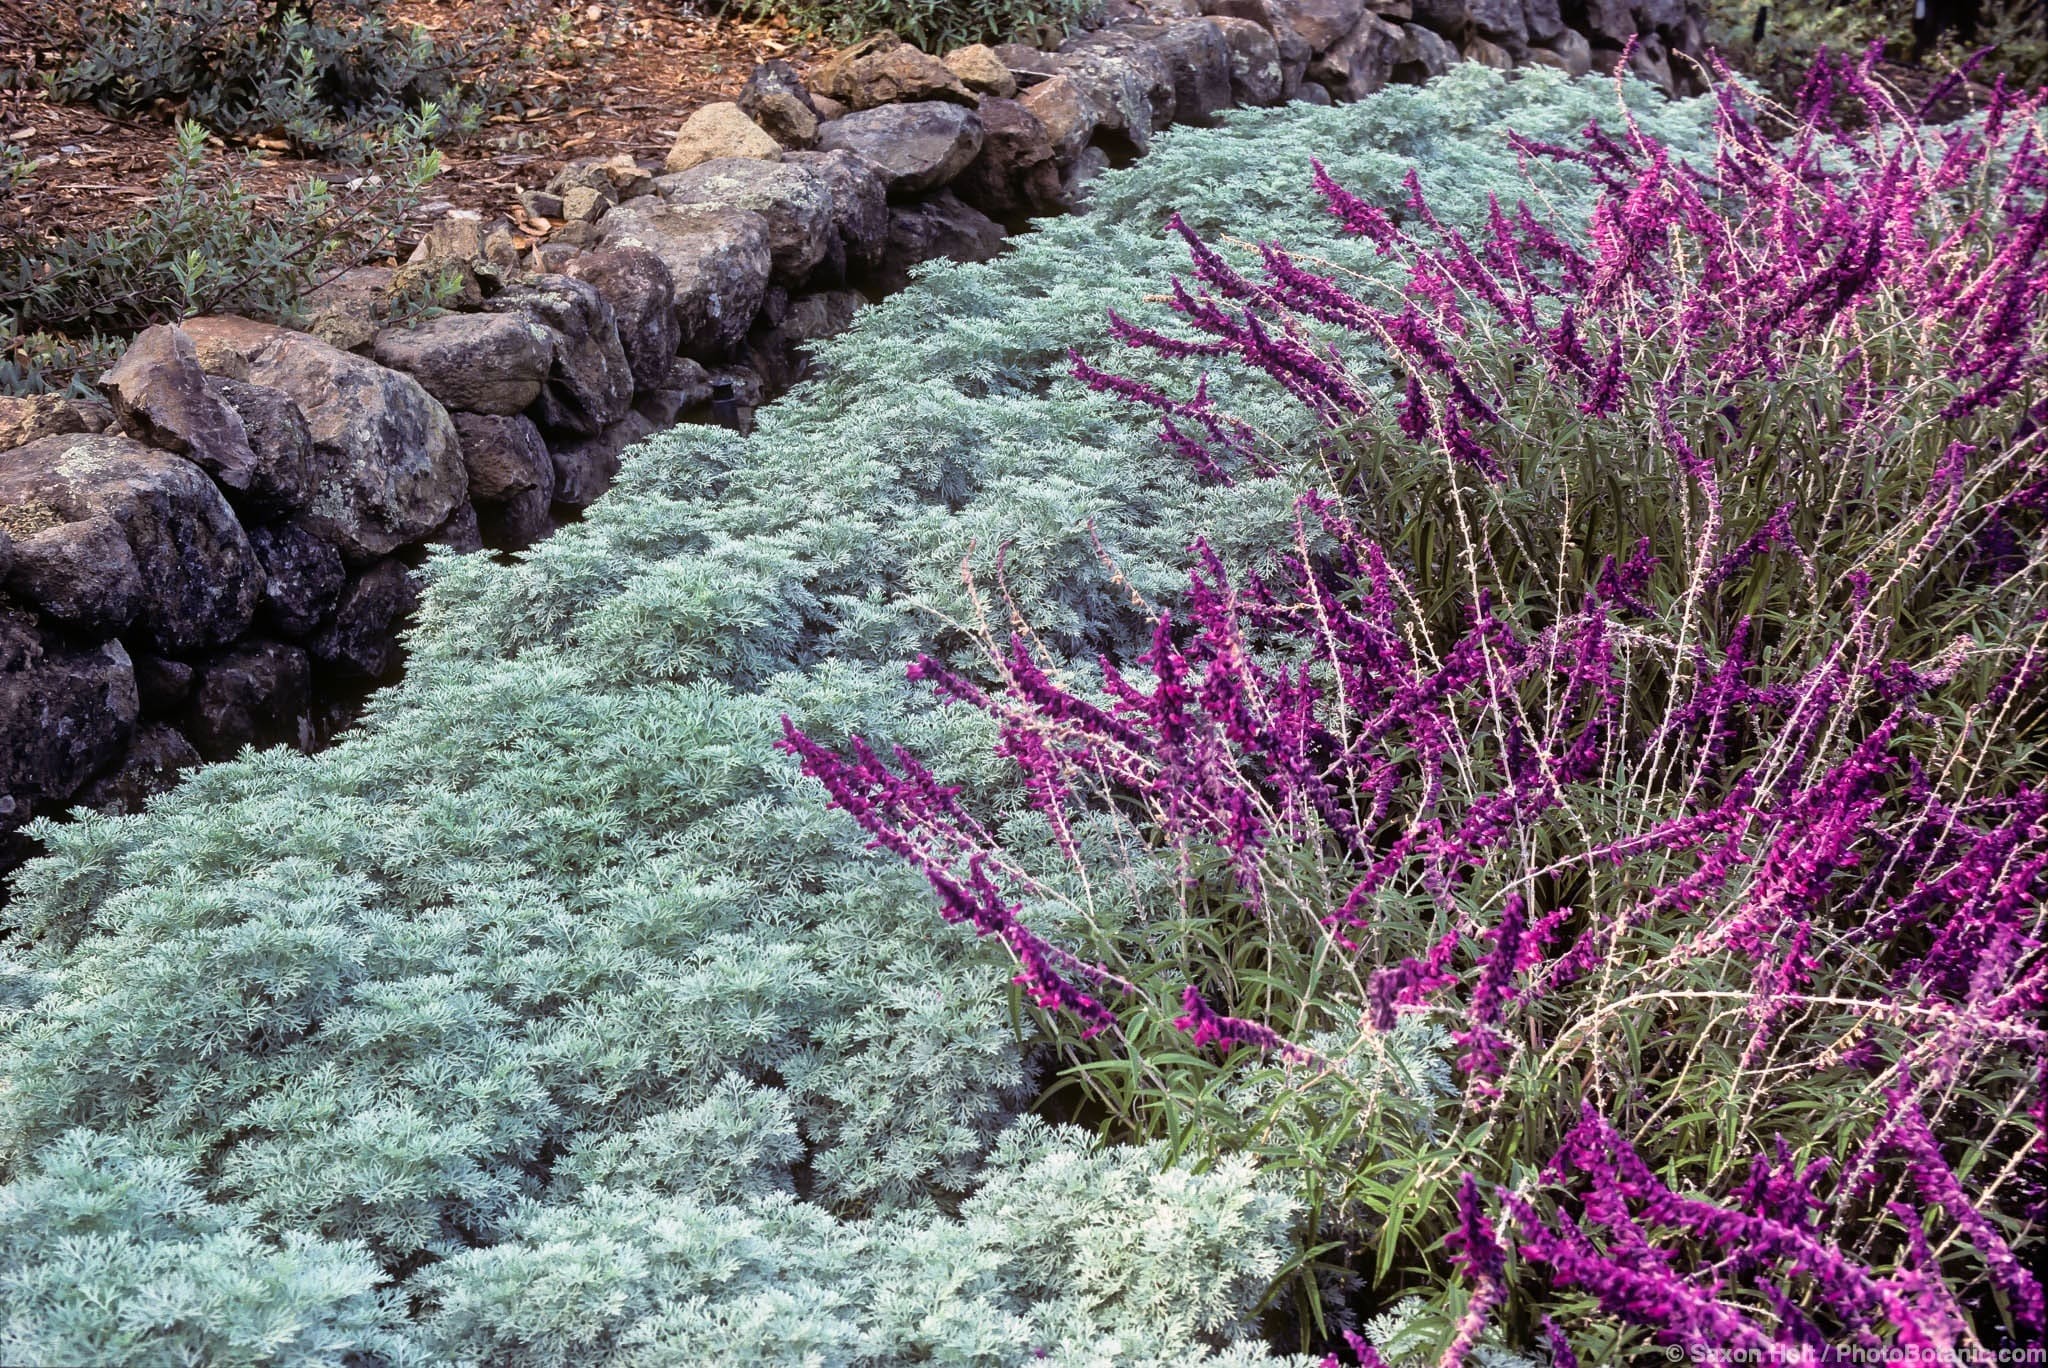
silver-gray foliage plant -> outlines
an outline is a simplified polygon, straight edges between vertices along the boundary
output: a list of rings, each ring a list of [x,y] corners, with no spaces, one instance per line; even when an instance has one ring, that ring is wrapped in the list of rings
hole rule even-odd
[[[644,443],[588,518],[507,567],[482,556],[437,556],[404,682],[377,696],[359,732],[315,758],[277,750],[206,768],[142,815],[38,827],[52,854],[20,874],[0,975],[0,1361],[127,1363],[825,1364],[1172,1363],[1265,1362],[1247,1315],[1291,1251],[1291,1202],[1274,1182],[1231,1162],[1200,1174],[1019,1115],[1037,1080],[998,950],[940,922],[918,877],[872,852],[774,746],[784,712],[820,738],[859,734],[908,746],[989,811],[1013,805],[982,720],[904,682],[916,651],[958,649],[975,610],[958,572],[964,558],[1059,650],[1132,654],[1150,630],[1094,545],[1145,595],[1171,602],[1196,535],[1238,561],[1286,541],[1289,480],[1201,488],[1161,450],[1140,414],[1065,377],[1068,345],[1101,354],[1105,308],[1159,321],[1158,295],[1183,258],[1161,224],[1175,207],[1202,233],[1276,239],[1350,269],[1374,271],[1370,250],[1338,237],[1307,191],[1309,157],[1391,203],[1412,164],[1441,212],[1474,221],[1490,192],[1525,193],[1504,127],[1551,139],[1619,113],[1613,86],[1463,67],[1442,81],[1341,108],[1243,112],[1219,130],[1174,132],[1139,166],[1100,181],[1091,215],[1047,224],[994,264],[933,269],[825,350],[821,377],[765,412],[753,438],[684,427]],[[1698,143],[1705,113],[1630,90],[1637,117],[1670,144]],[[1282,399],[1219,373],[1218,396],[1279,434],[1298,421]],[[1180,386],[1191,381],[1134,352],[1120,366]],[[1547,193],[1584,202],[1585,185],[1563,172]]]

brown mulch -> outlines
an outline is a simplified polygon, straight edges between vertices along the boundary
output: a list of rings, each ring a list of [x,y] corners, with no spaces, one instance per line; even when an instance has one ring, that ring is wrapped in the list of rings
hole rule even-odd
[[[527,115],[500,114],[470,139],[442,144],[443,168],[412,217],[417,228],[456,208],[503,216],[514,211],[518,189],[541,186],[570,159],[619,153],[657,159],[666,152],[684,116],[705,103],[733,98],[756,62],[779,57],[806,71],[822,54],[778,22],[754,23],[696,14],[674,0],[610,0],[563,7],[573,19],[569,42],[544,65],[523,74],[522,91],[550,97]],[[153,198],[173,144],[172,109],[113,117],[94,107],[54,103],[38,89],[0,89],[0,138],[26,150],[41,163],[8,208],[50,233],[97,230],[126,220]],[[282,199],[291,185],[316,176],[329,181],[341,198],[367,168],[292,157],[279,148],[214,141],[210,175],[240,174],[260,199]],[[397,12],[432,31],[453,32],[486,24],[499,7],[488,0],[400,0]],[[64,61],[62,51],[37,45],[27,18],[0,2],[0,66],[46,72]]]

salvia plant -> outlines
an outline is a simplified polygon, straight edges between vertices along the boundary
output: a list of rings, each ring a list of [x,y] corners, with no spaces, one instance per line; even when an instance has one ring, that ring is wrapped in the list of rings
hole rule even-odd
[[[1440,217],[1414,174],[1396,202],[1355,194],[1318,166],[1312,191],[1391,271],[1348,271],[1272,242],[1212,241],[1176,219],[1192,265],[1169,293],[1178,328],[1108,320],[1130,354],[1261,373],[1314,419],[1287,441],[1196,387],[1178,392],[1076,353],[1076,379],[1156,413],[1162,455],[1217,486],[1305,471],[1311,487],[1263,564],[1233,567],[1198,539],[1183,596],[1165,608],[1122,581],[1153,633],[1142,657],[1074,667],[988,586],[972,649],[918,659],[909,677],[989,721],[1039,820],[997,821],[907,751],[829,745],[785,719],[785,747],[879,846],[923,872],[945,918],[1001,941],[1065,1064],[1043,1105],[1207,1158],[1251,1154],[1290,1177],[1307,1210],[1307,1256],[1273,1302],[1322,1341],[1400,1303],[1403,1352],[1453,1364],[1513,1351],[1604,1363],[1642,1344],[1817,1362],[1844,1345],[1962,1355],[2048,1336],[2038,1278],[2048,1058],[2048,777],[2042,763],[2048,659],[2048,396],[2048,163],[2041,100],[1997,86],[1988,110],[1930,128],[1871,79],[1876,52],[1816,64],[1793,110],[1770,110],[1724,81],[1710,154],[1669,147],[1628,116],[1564,142],[1508,135],[1528,167],[1577,166],[1601,188],[1584,218],[1496,197],[1477,231]]]

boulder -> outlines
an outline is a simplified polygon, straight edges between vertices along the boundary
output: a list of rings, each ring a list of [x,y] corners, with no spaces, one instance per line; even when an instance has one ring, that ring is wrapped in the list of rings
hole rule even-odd
[[[571,189],[563,196],[562,219],[568,223],[595,223],[618,201],[608,188],[580,186]]]
[[[61,622],[72,612],[85,618],[68,624],[89,631],[115,631],[114,619],[154,651],[175,655],[229,641],[247,628],[261,594],[261,571],[247,537],[215,484],[191,462],[114,434],[68,434],[41,439],[0,455],[0,525],[14,541],[9,587]]]
[[[267,630],[290,640],[310,635],[334,606],[348,578],[340,552],[298,523],[284,523],[257,527],[250,532],[250,541],[264,573],[264,591],[258,619]]]
[[[623,450],[657,430],[645,415],[630,410],[622,420],[592,436],[551,448],[550,454],[555,476],[555,503],[580,510],[592,503],[609,488],[619,469]]]
[[[1686,19],[1688,11],[1686,0],[1632,0],[1632,8],[1639,32],[1664,35],[1678,32]]]
[[[551,499],[541,490],[524,491],[501,503],[477,505],[479,533],[486,547],[509,552],[523,550],[548,537],[554,529]]]
[[[449,302],[461,307],[471,307],[485,295],[496,290],[521,269],[519,247],[507,221],[501,219],[485,220],[471,212],[456,211],[430,225],[406,262],[393,275],[389,288],[391,295],[424,294],[431,298],[445,285],[452,281],[455,292]]]
[[[629,407],[634,383],[612,310],[597,289],[586,281],[559,275],[526,276],[486,303],[486,309],[536,323],[553,335],[552,366],[528,413],[544,428],[579,435],[594,433],[623,416]],[[442,517],[455,508],[452,501]]]
[[[547,183],[546,192],[562,198],[575,188],[587,188],[605,191],[614,202],[622,202],[650,192],[652,172],[625,152],[602,158],[585,158],[570,162]]]
[[[1512,53],[1526,48],[1528,38],[1522,0],[1466,0],[1472,28]]]
[[[853,290],[829,290],[793,298],[780,325],[782,332],[795,343],[835,337],[850,327],[858,311],[867,302],[864,296]]]
[[[56,812],[95,774],[114,764],[125,751],[138,718],[139,704],[130,658],[118,640],[83,647],[40,630],[32,614],[0,601],[0,833],[13,831],[37,815]]]
[[[857,112],[897,103],[936,101],[949,101],[972,107],[977,98],[945,64],[884,31],[842,52],[815,72],[818,89]]]
[[[859,158],[876,173],[891,200],[906,198],[945,184],[966,167],[980,151],[983,139],[982,125],[974,111],[955,104],[927,101],[869,108],[823,126],[818,146],[824,151],[843,150]]]
[[[973,44],[950,51],[942,59],[945,66],[966,88],[977,95],[1008,99],[1014,97],[1018,88],[1016,79],[991,48],[983,44]]]
[[[664,261],[675,284],[675,307],[682,349],[699,355],[716,353],[732,346],[744,336],[766,290],[772,266],[767,221],[751,211],[679,210],[651,196],[621,205],[599,225],[604,246],[642,247]]]
[[[309,527],[355,563],[366,562],[419,539],[444,519],[466,493],[466,480],[454,429],[445,409],[410,377],[292,331],[229,316],[192,319],[184,325],[208,370],[283,391],[303,413],[312,442],[314,492],[304,517]]]
[[[479,517],[476,507],[470,500],[464,500],[450,515],[448,519],[425,539],[426,545],[444,548],[459,554],[474,553],[483,549]]]
[[[1305,80],[1294,98],[1302,103],[1326,108],[1334,103],[1327,87],[1315,82]]]
[[[1456,42],[1461,41],[1470,30],[1471,14],[1466,0],[1411,0],[1414,22]]]
[[[1501,71],[1513,70],[1515,60],[1506,49],[1488,39],[1475,34],[1466,39],[1461,50],[1464,59]]]
[[[1072,212],[1085,213],[1092,183],[1111,168],[1110,158],[1103,149],[1091,145],[1081,153],[1063,179],[1063,194]]]
[[[943,191],[927,200],[891,208],[889,237],[876,282],[885,290],[896,290],[908,283],[910,268],[923,261],[943,258],[959,262],[977,262],[992,259],[1000,249],[1006,233],[1001,226],[948,191]]]
[[[992,46],[991,52],[1007,68],[1021,91],[1061,74],[1057,58],[1052,54],[1024,43],[1005,43]]]
[[[1567,28],[1548,44],[1548,50],[1555,54],[1567,74],[1575,79],[1586,75],[1592,70],[1592,47],[1584,35]]]
[[[833,203],[833,233],[824,260],[813,272],[814,281],[832,284],[869,271],[878,263],[887,234],[888,213],[887,194],[882,180],[872,167],[849,151],[789,153],[786,160],[816,173],[830,187]]]
[[[392,289],[396,272],[392,267],[358,266],[314,288],[300,302],[303,330],[339,349],[352,351],[365,347],[390,318]]]
[[[371,354],[380,365],[409,374],[447,408],[482,413],[511,414],[523,411],[537,399],[554,363],[554,337],[550,330],[519,312],[448,313],[383,329],[373,339]]]
[[[665,170],[671,173],[684,171],[710,160],[728,158],[776,159],[782,147],[735,103],[717,102],[700,107],[685,120],[665,160]]]
[[[1221,35],[1228,51],[1231,99],[1236,104],[1246,106],[1268,106],[1282,102],[1285,86],[1285,76],[1276,39],[1265,28],[1249,19],[1221,16],[1209,21]]]
[[[1629,0],[1582,0],[1583,18],[1578,26],[1594,45],[1620,49],[1636,33],[1636,24]]]
[[[1125,133],[1142,152],[1151,133],[1168,127],[1178,118],[1176,73],[1174,59],[1153,41],[1167,30],[1161,24],[1135,24],[1112,29],[1072,35],[1063,41],[1055,60],[1103,110],[1102,126]]]
[[[833,226],[834,205],[830,183],[802,164],[731,159],[707,162],[683,173],[661,177],[656,184],[662,199],[678,209],[708,211],[752,211],[768,224],[772,283],[788,286],[800,281],[825,258]]]
[[[1524,28],[1528,41],[1534,44],[1553,44],[1560,35],[1568,31],[1563,19],[1559,0],[1522,0]]]
[[[553,472],[539,429],[525,416],[455,414],[455,420],[470,481],[471,498],[487,502],[503,502],[526,490],[541,489],[552,499]]]
[[[581,254],[567,264],[562,273],[593,285],[611,308],[635,390],[653,388],[664,379],[680,344],[680,328],[676,318],[674,278],[660,258],[644,248],[621,246]]]
[[[303,414],[289,395],[272,387],[211,375],[205,381],[211,391],[239,415],[256,462],[248,488],[230,499],[255,519],[288,516],[305,508],[314,494],[316,475],[311,435]]]
[[[196,673],[193,666],[185,662],[135,649],[130,655],[143,717],[163,717],[178,711],[190,696]]]
[[[679,356],[672,359],[671,369],[662,385],[642,391],[635,399],[634,409],[657,430],[673,425],[679,414],[709,400],[711,391],[707,372],[700,362]],[[548,477],[551,491],[553,475],[551,464]]]
[[[1308,42],[1276,8],[1272,0],[1201,0],[1203,12],[1213,17],[1243,19],[1259,25],[1273,37],[1281,70],[1280,102],[1293,99],[1299,91],[1313,53]]]
[[[1364,0],[1266,0],[1271,10],[1284,20],[1309,44],[1312,54],[1321,55],[1352,33],[1365,11]]]
[[[74,805],[112,815],[130,815],[143,812],[149,798],[173,788],[180,773],[198,765],[202,758],[187,739],[175,729],[159,722],[138,725],[126,750],[114,768],[76,793]]]
[[[1654,33],[1639,34],[1637,45],[1629,53],[1629,69],[1631,74],[1663,91],[1667,95],[1675,95],[1676,88],[1667,50],[1661,39]]]
[[[781,146],[787,148],[807,148],[815,142],[821,118],[797,71],[789,63],[777,59],[758,64],[751,72],[737,100],[740,109]]]
[[[252,480],[256,461],[240,416],[205,385],[206,377],[190,339],[176,326],[156,325],[139,332],[117,363],[101,375],[97,384],[110,401],[121,427],[139,440],[186,457],[230,491],[246,491]]]
[[[1367,0],[1367,7],[1369,12],[1397,25],[1411,21],[1413,17],[1412,7],[1409,0]]]
[[[343,591],[331,616],[307,645],[312,658],[341,674],[372,679],[383,679],[396,671],[403,659],[399,635],[417,604],[417,591],[403,563],[388,558],[369,567]]]
[[[112,411],[98,404],[45,394],[21,397],[0,396],[0,452],[46,436],[106,431],[112,424]]]
[[[309,746],[311,741],[310,704],[311,669],[304,649],[279,642],[250,638],[202,663],[180,729],[203,758],[216,761],[232,759],[246,746],[264,747],[282,742]]]
[[[1063,75],[1027,88],[1019,101],[1045,130],[1058,166],[1065,168],[1073,165],[1096,131],[1098,112],[1076,84]]]
[[[1404,30],[1372,14],[1365,14],[1351,33],[1310,64],[1309,77],[1326,87],[1334,98],[1356,100],[1377,92],[1389,84],[1406,38]]]
[[[978,112],[984,131],[983,149],[973,163],[955,179],[951,188],[963,201],[991,216],[1011,219],[1057,212],[1062,202],[1061,184],[1053,147],[1043,124],[1020,102],[991,95],[985,96]]]
[[[811,103],[818,113],[820,124],[827,123],[844,116],[851,111],[846,105],[816,91],[810,91]]]
[[[1401,26],[1405,36],[1392,76],[1393,81],[1409,84],[1421,84],[1442,74],[1461,59],[1457,49],[1446,38],[1418,24],[1410,23]]]

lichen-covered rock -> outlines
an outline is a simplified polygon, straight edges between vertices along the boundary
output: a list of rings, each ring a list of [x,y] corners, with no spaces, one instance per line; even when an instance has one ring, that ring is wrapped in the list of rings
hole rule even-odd
[[[885,184],[871,166],[847,150],[789,153],[786,162],[805,167],[824,180],[831,192],[833,203],[833,229],[824,258],[811,274],[814,283],[838,283],[871,270],[878,263],[887,236],[888,208]]]
[[[1084,148],[1088,146],[1097,126],[1098,112],[1076,83],[1063,75],[1026,88],[1018,102],[1045,128],[1058,167],[1071,167]]]
[[[261,592],[261,571],[247,537],[216,485],[190,461],[114,434],[71,434],[43,438],[0,455],[0,522],[15,547],[9,587],[58,620],[85,631],[132,630],[137,640],[158,651],[174,655],[230,641],[247,628]]]
[[[889,237],[876,282],[885,290],[901,289],[909,280],[910,269],[919,263],[940,258],[961,262],[987,261],[997,254],[1006,235],[1001,225],[962,201],[949,190],[924,200],[891,209]]]
[[[1152,41],[1165,32],[1164,25],[1143,23],[1069,35],[1051,60],[1080,85],[1101,110],[1100,124],[1133,139],[1133,145],[1143,151],[1151,134],[1169,127],[1178,117],[1176,73],[1173,58]]]
[[[773,159],[780,155],[781,147],[776,140],[750,119],[737,103],[717,102],[700,107],[685,120],[665,160],[665,170],[671,173],[684,171],[707,161],[724,158],[748,158]]]
[[[341,674],[381,680],[395,673],[404,659],[398,637],[418,601],[418,590],[403,563],[388,558],[369,567],[343,591],[329,619],[307,645],[312,658]]]
[[[977,98],[945,64],[885,31],[849,48],[819,68],[815,75],[818,89],[855,112],[903,102],[949,101],[972,107]]]
[[[179,728],[202,757],[216,761],[231,759],[246,746],[266,746],[283,742],[307,746],[311,740],[310,705],[311,670],[305,650],[293,645],[251,637],[199,664],[196,685]]]
[[[314,494],[316,474],[311,436],[303,414],[290,396],[275,388],[209,374],[205,382],[212,392],[239,415],[256,462],[247,488],[230,499],[255,518],[274,518],[302,511]]]
[[[629,407],[634,383],[612,309],[595,287],[586,281],[563,275],[525,276],[485,304],[486,310],[539,324],[553,339],[550,367],[529,412],[543,428],[579,435],[593,434],[622,417]]]
[[[1267,106],[1279,103],[1284,99],[1285,76],[1277,42],[1269,31],[1251,19],[1229,16],[1217,16],[1211,20],[1222,37],[1228,50],[1231,98],[1234,103],[1245,106]]]
[[[392,267],[360,265],[316,286],[300,301],[301,327],[315,337],[340,349],[353,351],[367,346],[376,333],[390,321],[391,298],[396,272]]]
[[[372,355],[379,364],[409,374],[447,408],[494,414],[511,414],[523,411],[537,399],[554,361],[554,339],[549,329],[520,313],[450,313],[385,328],[373,338]]]
[[[659,257],[668,268],[675,285],[675,309],[683,350],[707,355],[731,347],[743,337],[764,295],[772,268],[767,221],[751,211],[681,210],[651,195],[622,205],[598,225],[604,246],[639,246]]]
[[[974,110],[945,102],[926,101],[885,105],[860,111],[822,126],[818,147],[823,151],[843,150],[859,158],[877,174],[891,200],[903,199],[946,184],[975,158],[981,147],[984,131]]]
[[[271,632],[289,639],[299,639],[311,634],[335,604],[348,576],[340,552],[298,523],[283,523],[256,527],[249,532],[250,542],[264,571],[264,589],[258,620]]]
[[[587,507],[608,489],[617,475],[624,449],[655,431],[655,426],[644,414],[630,410],[622,419],[595,435],[550,448],[555,477],[554,501],[571,509]]]
[[[526,490],[540,488],[552,497],[552,468],[541,433],[531,420],[521,415],[505,416],[456,414],[455,419],[470,480],[471,498],[488,502],[502,502]]]
[[[127,746],[140,710],[130,657],[117,640],[82,647],[40,628],[31,613],[0,600],[0,833],[12,832],[36,815],[54,813],[95,774],[115,763]]]
[[[1353,31],[1310,64],[1309,77],[1326,87],[1334,98],[1356,100],[1384,89],[1390,83],[1406,37],[1403,29],[1373,14],[1364,14]]]
[[[562,273],[589,282],[610,305],[635,389],[650,389],[663,381],[680,343],[680,328],[676,318],[674,277],[657,255],[643,248],[620,246],[582,253],[568,263]]]
[[[796,69],[784,61],[776,59],[756,65],[736,100],[739,107],[765,132],[784,148],[807,148],[815,142],[821,118]]]
[[[75,805],[114,815],[125,815],[143,812],[149,798],[173,788],[180,773],[199,764],[203,758],[185,737],[175,729],[162,723],[143,723],[137,726],[126,750],[114,768],[79,791],[74,798]]]
[[[1326,52],[1353,32],[1365,12],[1364,0],[1267,0],[1268,6],[1306,40],[1315,56]]]
[[[1273,0],[1201,0],[1203,13],[1212,17],[1240,19],[1254,23],[1266,31],[1274,41],[1280,68],[1281,82],[1278,102],[1290,101],[1298,95],[1313,53],[1310,44],[1276,8]]]
[[[1053,146],[1044,125],[1019,101],[986,95],[978,112],[984,128],[984,143],[978,158],[954,180],[951,189],[965,202],[994,217],[1009,218],[1054,213],[1063,201]]]
[[[969,90],[979,95],[1008,99],[1014,96],[1017,90],[1017,79],[986,44],[973,44],[949,51],[942,59],[945,66]]]
[[[664,201],[683,210],[723,211],[736,210],[757,212],[768,225],[772,283],[787,286],[798,283],[825,258],[833,225],[833,194],[829,183],[801,163],[724,159],[704,163],[686,172],[660,177],[656,188]]]
[[[304,415],[312,443],[315,490],[303,516],[309,527],[359,565],[418,540],[444,519],[466,492],[466,479],[452,423],[444,409],[413,378],[295,332],[229,315],[190,320],[184,325],[208,371],[272,387],[288,395]]]
[[[256,461],[240,416],[209,389],[191,340],[175,326],[156,325],[137,334],[119,360],[99,377],[98,386],[107,396],[123,429],[146,443],[186,457],[230,491],[245,491],[252,481]]]
[[[0,450],[7,450],[45,436],[103,432],[113,425],[111,409],[94,401],[82,401],[48,394],[22,397],[0,396]]]

